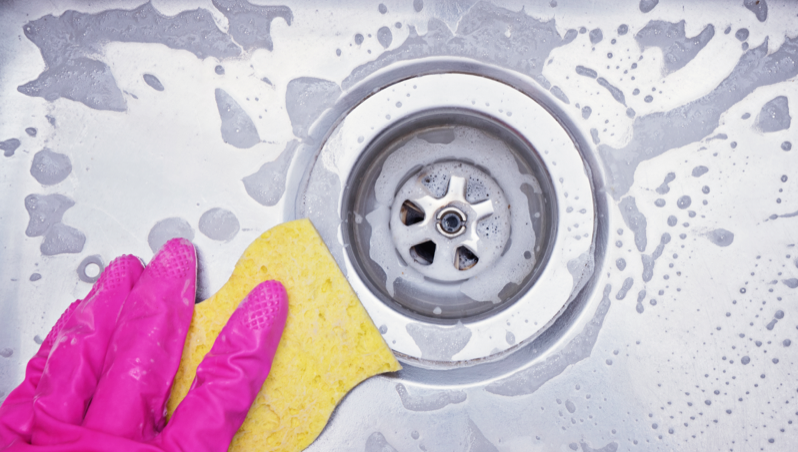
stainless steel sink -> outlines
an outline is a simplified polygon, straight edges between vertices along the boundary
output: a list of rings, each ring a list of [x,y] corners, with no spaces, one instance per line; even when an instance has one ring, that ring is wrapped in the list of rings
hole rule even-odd
[[[583,1],[491,2],[433,0],[304,2],[269,5],[241,0],[199,2],[3,2],[0,6],[0,245],[0,401],[22,380],[25,364],[68,303],[85,295],[105,262],[129,252],[147,259],[168,237],[192,238],[200,255],[199,303],[221,287],[245,247],[266,229],[287,220],[309,216],[405,369],[368,380],[348,394],[310,450],[441,451],[791,450],[798,442],[794,342],[797,338],[798,238],[798,157],[792,146],[798,139],[790,110],[798,101],[798,3],[786,1],[693,2],[623,1],[608,4]]]

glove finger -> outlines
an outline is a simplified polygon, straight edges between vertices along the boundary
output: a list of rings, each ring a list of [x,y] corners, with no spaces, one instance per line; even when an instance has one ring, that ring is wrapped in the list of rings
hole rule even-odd
[[[72,303],[60,317],[50,331],[37,352],[26,366],[25,378],[22,383],[9,394],[0,408],[0,451],[16,439],[26,443],[30,443],[33,420],[33,399],[48,357],[55,339],[80,302],[78,299]]]
[[[128,294],[140,276],[143,269],[139,260],[133,256],[123,256],[114,260],[104,271],[87,296],[78,303],[58,334],[51,339],[51,349],[34,396],[34,423],[31,441],[35,444],[51,444],[48,434],[37,427],[39,417],[52,419],[69,424],[80,425],[102,371],[108,344],[121,308]]]
[[[162,247],[146,268],[125,302],[110,344],[101,379],[82,426],[98,431],[142,442],[153,439],[165,424],[165,408],[175,374],[178,368],[194,308],[197,264],[195,249],[189,241],[184,239],[172,239]]]
[[[283,331],[288,311],[287,295],[282,284],[276,281],[266,281],[257,286],[244,300],[221,331],[212,348],[197,368],[196,377],[188,394],[175,411],[169,423],[154,443],[167,450],[226,451],[235,433],[239,429],[268,374]]]

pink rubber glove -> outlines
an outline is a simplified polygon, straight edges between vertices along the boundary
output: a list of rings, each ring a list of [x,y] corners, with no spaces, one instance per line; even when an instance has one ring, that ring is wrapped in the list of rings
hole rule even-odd
[[[169,424],[165,423],[166,405],[174,376],[177,371],[194,308],[197,257],[191,243],[184,239],[172,239],[160,250],[145,269],[134,256],[123,256],[113,261],[105,270],[86,298],[72,303],[50,332],[38,352],[28,363],[25,380],[7,398],[0,408],[0,450],[17,451],[226,451],[268,374],[287,316],[287,295],[282,285],[274,280],[261,283],[243,300],[198,368],[191,390],[175,412]]]

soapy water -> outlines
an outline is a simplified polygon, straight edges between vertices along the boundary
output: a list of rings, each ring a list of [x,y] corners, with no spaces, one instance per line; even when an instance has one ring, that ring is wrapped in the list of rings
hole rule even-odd
[[[712,243],[721,247],[726,247],[732,244],[734,239],[734,234],[728,230],[721,228],[719,228],[708,232],[707,237]]]
[[[226,209],[220,208],[212,208],[202,214],[199,220],[198,229],[206,236],[213,240],[222,241],[230,241],[236,236],[240,229],[240,225],[238,220],[234,213]]]
[[[277,204],[284,194],[288,169],[299,144],[297,140],[292,140],[287,144],[285,148],[275,160],[265,163],[254,173],[242,179],[247,194],[261,205],[270,206]]]
[[[48,15],[27,23],[23,29],[26,37],[40,49],[46,68],[36,79],[18,87],[18,91],[26,95],[41,97],[51,102],[63,97],[99,110],[126,111],[127,104],[108,65],[97,58],[103,46],[109,42],[159,43],[173,49],[187,50],[201,59],[212,57],[220,60],[241,55],[243,49],[248,51],[259,48],[273,49],[270,33],[271,21],[278,17],[283,18],[289,26],[293,17],[290,9],[284,6],[258,6],[243,0],[213,0],[214,6],[228,18],[229,34],[219,29],[211,13],[203,8],[182,12],[174,16],[164,16],[148,2],[132,10],[113,9],[91,14],[69,10],[57,17]],[[145,77],[145,82],[157,90],[157,85]]]
[[[13,156],[16,150],[21,144],[20,140],[15,138],[11,138],[0,142],[0,148],[3,152],[5,157],[9,157]]]
[[[372,228],[369,253],[370,258],[382,268],[386,275],[385,289],[393,297],[395,281],[400,278],[415,283],[423,283],[423,278],[418,272],[401,261],[395,250],[391,234],[387,227],[391,207],[394,203],[396,188],[411,169],[441,161],[464,159],[486,170],[491,175],[502,175],[498,181],[510,206],[510,246],[492,268],[487,269],[460,284],[460,291],[473,300],[500,302],[499,293],[509,284],[520,284],[535,266],[537,253],[535,232],[531,226],[534,213],[529,211],[528,199],[520,188],[525,184],[531,185],[535,193],[541,193],[539,182],[532,176],[521,174],[514,156],[506,144],[475,129],[464,127],[453,127],[455,139],[447,144],[430,143],[417,137],[410,140],[392,153],[385,161],[374,187],[377,206],[365,216]],[[430,178],[429,184],[434,193],[442,194],[446,187],[443,175]],[[476,184],[472,189],[471,198],[477,200],[481,189]],[[525,252],[531,253],[532,258],[525,258]],[[497,226],[487,221],[486,226]],[[485,228],[483,233],[489,230],[494,228]]]
[[[383,26],[378,30],[377,35],[377,39],[381,46],[387,49],[391,45],[393,38],[390,28]]]
[[[638,209],[634,197],[629,196],[623,199],[622,199],[619,205],[623,219],[626,224],[633,233],[636,246],[639,252],[644,252],[647,245],[647,239],[646,232],[647,222],[646,218]]]
[[[333,105],[342,93],[341,89],[337,83],[323,79],[307,77],[301,77],[292,80],[288,83],[286,93],[286,109],[292,124],[293,132],[296,137],[304,140],[308,139],[311,125],[326,109]]]
[[[144,74],[143,77],[145,83],[157,91],[164,91],[164,86],[157,77],[151,74]]]
[[[61,182],[72,172],[72,165],[69,157],[63,154],[57,153],[45,148],[34,155],[29,173],[42,185],[53,185]]]
[[[583,360],[590,356],[607,313],[611,304],[609,297],[611,290],[611,286],[607,285],[604,290],[602,300],[598,305],[594,315],[581,332],[568,343],[562,350],[540,362],[500,380],[489,384],[485,387],[486,391],[494,394],[511,397],[532,394],[550,380],[561,374],[566,368]]]
[[[698,53],[702,50],[713,37],[715,33],[713,25],[709,24],[696,36],[688,38],[685,32],[685,20],[675,23],[660,21],[651,21],[634,36],[643,51],[649,47],[657,47],[662,50],[663,58],[662,76],[665,76],[680,69],[695,58]]]
[[[374,432],[367,438],[364,451],[367,452],[398,452],[395,448],[389,444],[383,434],[379,432]]]
[[[653,272],[656,260],[662,255],[665,246],[671,241],[671,237],[669,233],[663,233],[661,237],[660,242],[651,255],[641,254],[641,258],[643,266],[642,276],[643,282],[649,282],[653,277]]]
[[[464,441],[468,446],[468,452],[499,452],[496,446],[487,439],[482,431],[478,427],[469,416],[466,429]]]
[[[617,200],[629,191],[634,181],[634,173],[639,164],[669,151],[698,141],[709,135],[718,127],[721,115],[757,88],[778,83],[798,75],[798,37],[792,38],[786,37],[783,44],[774,52],[768,54],[768,41],[745,52],[729,75],[707,95],[669,111],[652,113],[635,119],[632,128],[632,136],[628,143],[619,149],[602,144],[598,149],[607,174],[609,193]]]
[[[74,201],[60,194],[44,195],[32,194],[25,197],[25,207],[29,215],[29,221],[25,233],[29,237],[45,236],[40,248],[43,255],[49,256],[67,253],[78,253],[82,251],[86,240],[85,235],[76,229],[62,223],[62,218],[65,212],[74,205]]]
[[[791,118],[789,111],[788,99],[784,96],[778,96],[765,104],[762,108],[756,119],[756,128],[763,132],[774,132],[789,129],[791,122]]]
[[[551,83],[541,74],[551,51],[574,40],[578,34],[576,30],[570,29],[561,37],[553,20],[544,22],[528,15],[523,11],[511,11],[486,2],[479,2],[468,8],[463,8],[464,12],[450,15],[459,18],[453,26],[454,34],[440,14],[429,20],[427,26],[428,32],[420,37],[413,25],[409,26],[410,34],[400,46],[382,53],[377,59],[355,68],[342,84],[343,89],[347,90],[376,71],[397,62],[419,58],[435,56],[459,56],[478,59],[527,74],[536,80],[546,89],[552,89]],[[566,102],[567,98],[560,88],[555,87],[555,91]],[[509,37],[505,34],[509,27],[513,30]],[[438,7],[444,8],[443,2]]]
[[[452,390],[430,390],[414,389],[412,394],[408,392],[407,388],[399,382],[395,387],[398,394],[404,407],[410,411],[425,412],[439,410],[451,404],[458,404],[463,402],[467,399],[467,395],[464,391]]]
[[[252,120],[238,103],[228,93],[218,87],[215,91],[215,95],[218,111],[221,118],[221,132],[224,142],[241,149],[249,148],[260,142],[260,138],[256,126]]]
[[[96,283],[105,267],[101,256],[97,255],[90,255],[83,259],[78,266],[76,270],[79,279],[84,282],[91,284]],[[88,270],[90,266],[92,267],[96,267],[97,271],[96,274],[89,274]]]
[[[652,11],[658,4],[660,0],[640,0],[639,5],[639,10],[644,13],[648,13]]]
[[[433,361],[451,361],[454,356],[466,347],[472,336],[472,331],[459,322],[454,327],[442,327],[418,323],[409,323],[406,327],[407,332],[418,346],[421,351],[421,359]]]
[[[624,281],[621,288],[619,290],[616,295],[616,300],[620,300],[624,299],[628,292],[632,287],[634,283],[634,279],[631,277],[627,277]]]
[[[194,240],[194,230],[186,220],[176,217],[167,218],[158,222],[153,226],[148,235],[148,243],[153,253],[155,253],[169,240],[175,238],[184,238],[190,241]]]
[[[754,13],[756,17],[759,22],[765,22],[767,18],[768,14],[768,8],[766,0],[744,0],[743,2],[745,7],[753,13]]]
[[[247,51],[262,48],[270,51],[273,50],[273,43],[270,32],[271,22],[277,18],[281,18],[290,26],[293,19],[293,14],[290,8],[283,6],[267,6],[257,5],[245,0],[212,0],[213,5],[228,19],[229,27],[229,33],[235,41]]]

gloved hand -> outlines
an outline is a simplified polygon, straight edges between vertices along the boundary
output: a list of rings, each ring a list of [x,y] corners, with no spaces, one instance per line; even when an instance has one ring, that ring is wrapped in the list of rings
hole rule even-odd
[[[250,292],[222,330],[211,350],[199,367],[191,389],[167,425],[165,408],[174,376],[177,371],[194,308],[197,263],[194,247],[186,239],[173,239],[163,246],[145,269],[134,256],[123,256],[113,261],[105,270],[86,298],[72,303],[50,332],[38,352],[28,363],[25,380],[7,398],[0,409],[0,450],[17,451],[226,451],[268,374],[287,316],[287,295],[282,285],[275,281],[263,282]]]

